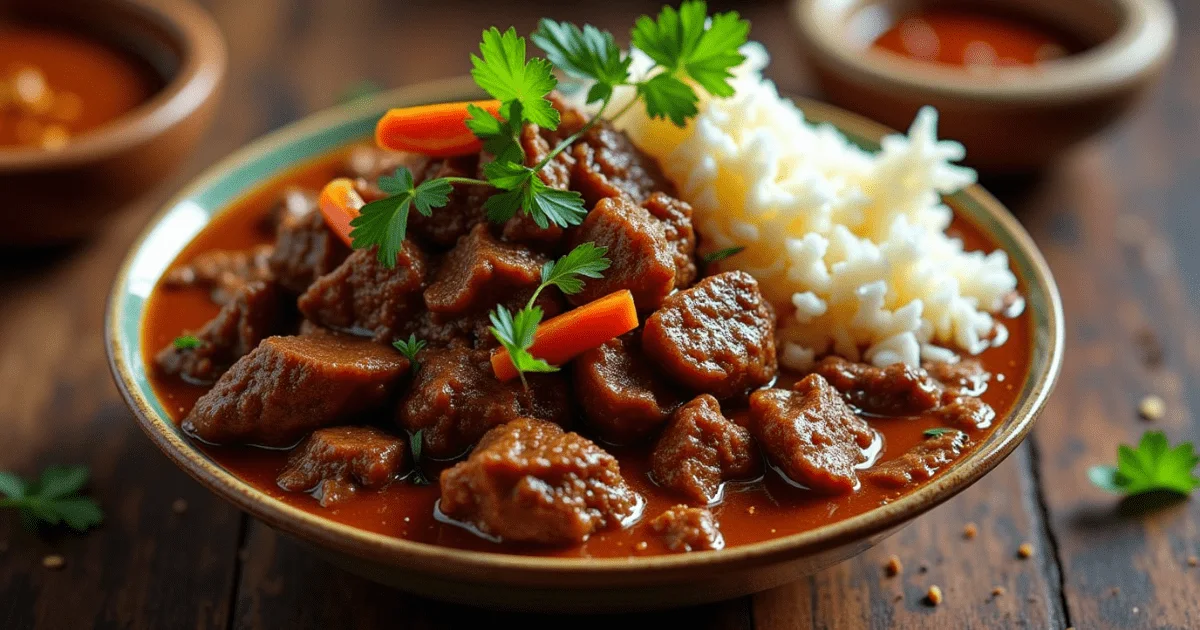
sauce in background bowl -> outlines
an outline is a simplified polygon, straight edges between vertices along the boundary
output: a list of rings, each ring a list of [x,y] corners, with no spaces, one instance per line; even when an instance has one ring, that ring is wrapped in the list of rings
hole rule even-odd
[[[76,136],[86,133],[122,116],[148,100],[163,87],[163,80],[144,60],[116,46],[82,32],[19,22],[0,22],[0,151],[10,148],[42,148],[48,150],[60,150]]]
[[[933,7],[901,18],[873,42],[875,48],[893,52],[914,60],[970,68],[984,68],[998,66],[1033,66],[1078,52],[1084,48],[1067,35],[1031,19],[977,9]]]

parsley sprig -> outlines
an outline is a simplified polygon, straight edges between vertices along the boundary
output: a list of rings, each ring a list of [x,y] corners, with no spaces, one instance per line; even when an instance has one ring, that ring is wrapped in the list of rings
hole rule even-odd
[[[194,335],[187,334],[175,338],[172,343],[173,347],[178,350],[198,349],[202,344],[202,340]]]
[[[412,459],[412,471],[409,477],[409,480],[413,485],[422,486],[432,485],[432,481],[426,476],[422,462],[423,440],[423,433],[424,429],[420,429],[412,434],[410,438],[410,447]]]
[[[400,339],[393,342],[393,346],[409,361],[412,373],[416,373],[420,368],[420,364],[417,358],[418,354],[427,346],[427,342],[417,338],[415,334],[410,334],[407,340]]]
[[[80,495],[89,478],[89,471],[85,466],[57,467],[46,468],[36,481],[27,481],[12,473],[0,471],[0,508],[17,509],[24,524],[29,528],[35,528],[39,523],[52,526],[65,523],[72,530],[82,532],[101,523],[105,515],[94,500]]]
[[[1123,444],[1118,447],[1117,466],[1093,466],[1087,475],[1094,485],[1108,491],[1126,495],[1134,495],[1157,491],[1163,491],[1187,495],[1200,486],[1200,480],[1192,473],[1200,459],[1195,452],[1192,442],[1184,442],[1172,448],[1165,434],[1159,431],[1149,431],[1144,434],[1136,448]]]
[[[631,39],[655,64],[641,79],[631,76],[632,58],[617,45],[612,34],[590,25],[583,26],[543,19],[530,39],[546,53],[546,58],[528,58],[526,40],[512,28],[502,31],[494,27],[484,30],[478,54],[471,55],[472,76],[481,88],[501,103],[498,117],[475,105],[469,106],[467,125],[495,159],[484,167],[483,180],[457,177],[436,178],[414,186],[411,172],[401,168],[391,177],[380,178],[379,186],[391,196],[366,205],[351,225],[354,248],[377,247],[380,262],[393,268],[406,233],[410,205],[426,216],[446,205],[453,184],[486,185],[497,190],[485,203],[488,219],[504,223],[523,211],[541,228],[578,226],[587,214],[581,194],[548,186],[538,175],[542,169],[608,115],[617,86],[633,87],[635,96],[612,118],[617,118],[641,101],[652,118],[665,118],[682,127],[697,113],[697,87],[717,97],[732,96],[731,70],[745,59],[738,48],[748,40],[749,24],[735,11],[708,16],[706,2],[690,0],[676,9],[667,6],[655,17],[640,17],[631,32]],[[536,164],[529,166],[520,142],[521,129],[529,123],[551,131],[557,130],[561,118],[548,97],[557,85],[554,67],[575,78],[592,82],[586,98],[589,104],[601,103],[586,124],[559,142]],[[510,313],[506,321],[518,322],[518,316]]]
[[[533,346],[536,330],[544,315],[543,310],[535,304],[544,289],[553,286],[568,295],[580,292],[583,288],[583,278],[600,278],[611,263],[605,256],[607,249],[588,242],[580,245],[558,260],[545,263],[541,271],[541,281],[524,307],[513,314],[503,305],[499,305],[488,315],[492,323],[491,332],[507,351],[524,385],[528,386],[525,376],[526,372],[536,373],[555,372],[559,368],[531,355],[529,349]]]

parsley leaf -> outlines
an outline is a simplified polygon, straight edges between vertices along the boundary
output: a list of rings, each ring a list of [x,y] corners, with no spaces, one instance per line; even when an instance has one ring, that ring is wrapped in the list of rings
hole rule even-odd
[[[702,256],[702,260],[707,263],[712,263],[720,261],[738,254],[745,250],[746,246],[734,246],[732,247],[726,248],[711,252]]]
[[[645,102],[647,113],[653,118],[668,118],[676,125],[681,127],[685,125],[687,120],[698,113],[697,105],[699,98],[692,88],[673,75],[665,73],[655,76],[637,85],[637,91]]]
[[[1089,469],[1089,478],[1095,486],[1115,493],[1133,495],[1156,491],[1164,491],[1187,495],[1200,485],[1200,480],[1193,474],[1193,470],[1200,461],[1194,450],[1193,444],[1185,441],[1172,449],[1164,433],[1157,431],[1145,432],[1136,448],[1123,444],[1118,447],[1118,466],[1095,466]]]
[[[520,310],[514,315],[503,305],[499,305],[488,316],[493,325],[490,329],[493,335],[507,351],[523,383],[527,387],[524,375],[527,372],[555,372],[559,368],[549,365],[545,360],[534,358],[528,351],[533,343],[537,327],[543,315],[542,308],[532,305]]]
[[[393,342],[393,346],[407,358],[410,363],[412,372],[414,373],[420,370],[420,364],[417,359],[417,355],[427,346],[427,342],[416,338],[415,334],[411,334],[407,340],[397,340]]]
[[[173,340],[173,347],[178,350],[196,349],[203,343],[196,335],[181,335]]]
[[[608,269],[611,263],[605,256],[608,248],[596,246],[593,242],[587,242],[578,246],[566,255],[556,261],[545,263],[542,269],[541,278],[542,286],[555,286],[564,294],[575,294],[583,289],[582,277],[597,279],[602,277],[602,272]]]
[[[430,216],[434,208],[444,207],[448,202],[452,187],[450,182],[441,178],[427,180],[415,187],[411,171],[405,167],[399,167],[392,176],[383,176],[378,179],[378,187],[391,196],[367,204],[361,208],[360,215],[350,221],[352,246],[355,250],[378,246],[377,257],[381,264],[388,268],[394,267],[405,237],[410,209],[413,205],[423,215]]]
[[[939,437],[948,433],[957,433],[956,429],[944,428],[932,428],[924,431],[923,434],[925,438],[934,438]]]
[[[470,104],[466,107],[470,116],[466,122],[467,127],[483,142],[484,149],[493,155],[500,162],[523,162],[525,157],[519,138],[523,124],[521,104],[514,101],[509,106],[506,111],[502,110],[503,119],[498,118],[477,105]]]
[[[600,30],[587,23],[582,29],[573,24],[542,19],[536,32],[531,35],[532,41],[545,51],[547,57],[555,66],[571,76],[597,82],[589,91],[587,99],[589,103],[601,101],[611,96],[614,87],[626,83],[629,77],[629,69],[632,59],[622,53],[610,32]]]
[[[553,67],[548,60],[536,58],[526,61],[526,38],[517,35],[515,29],[511,27],[502,34],[494,26],[483,32],[479,56],[471,55],[473,69],[471,73],[477,84],[495,98],[505,103],[516,101],[522,105],[524,119],[550,130],[557,128],[561,116],[546,97],[558,85],[553,73]]]
[[[582,195],[577,192],[553,188],[544,183],[533,168],[511,162],[501,162],[497,160],[489,163],[484,168],[484,174],[490,184],[507,192],[492,196],[485,204],[489,219],[495,222],[502,222],[512,218],[522,207],[540,228],[546,229],[551,224],[563,227],[581,224],[586,215]]]
[[[412,471],[410,475],[410,480],[414,485],[421,486],[431,485],[432,483],[424,473],[422,465],[423,435],[424,428],[412,433],[410,439],[410,447],[412,458]]]
[[[14,508],[18,510],[24,523],[29,527],[35,527],[39,524],[56,525],[63,523],[75,531],[82,532],[101,523],[104,517],[101,509],[94,500],[78,495],[90,479],[88,469],[82,466],[50,467],[44,470],[37,482],[29,483],[12,473],[0,472],[0,493],[6,498],[0,498],[0,508]]]
[[[656,19],[644,16],[638,19],[631,33],[632,43],[671,74],[682,71],[713,95],[725,97],[735,93],[728,80],[732,77],[731,69],[744,61],[744,57],[737,49],[747,41],[750,23],[741,19],[737,12],[729,12],[715,15],[708,21],[706,2],[693,0],[683,3],[678,10],[665,6]]]

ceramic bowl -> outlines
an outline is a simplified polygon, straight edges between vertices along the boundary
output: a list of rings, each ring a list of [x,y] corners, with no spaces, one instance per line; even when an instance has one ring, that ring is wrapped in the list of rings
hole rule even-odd
[[[93,232],[116,211],[126,207],[169,175],[191,150],[211,120],[225,71],[226,55],[223,40],[212,18],[189,0],[82,0],[74,2],[47,2],[43,0],[0,0],[0,18],[30,18],[69,30],[77,30],[109,40],[144,58],[163,77],[164,87],[133,111],[80,137],[61,150],[0,148],[0,190],[4,190],[4,203],[0,205],[0,245],[38,246],[75,240]]]
[[[957,494],[993,468],[1020,443],[1041,410],[1058,375],[1063,339],[1061,304],[1049,270],[1027,234],[1005,208],[980,187],[974,186],[949,198],[958,212],[995,240],[1007,252],[1024,288],[1033,319],[1032,366],[1013,411],[983,445],[966,459],[914,493],[862,515],[796,535],[714,552],[625,559],[577,559],[526,557],[437,547],[362,531],[291,507],[249,486],[208,458],[174,425],[148,380],[141,334],[146,299],[160,277],[188,242],[232,203],[264,182],[305,162],[371,136],[376,120],[389,107],[479,98],[469,79],[408,87],[322,113],[259,140],[208,170],[168,204],[137,242],[115,279],[107,314],[106,343],[114,378],[144,431],[172,461],[222,497],[276,529],[308,543],[316,552],[350,571],[424,596],[479,606],[542,611],[626,611],[688,605],[734,597],[782,585],[863,552],[922,513]],[[831,122],[864,147],[874,149],[888,129],[828,105],[799,100],[809,119]]]
[[[795,0],[793,16],[823,93],[832,102],[895,128],[904,128],[922,105],[933,105],[940,111],[939,134],[965,143],[969,165],[990,172],[1030,171],[1044,167],[1076,143],[1101,130],[1128,111],[1157,79],[1174,46],[1176,23],[1171,5],[1165,0]],[[925,6],[973,6],[1025,16],[1069,34],[1090,47],[1083,52],[1040,64],[1036,69],[1016,67],[981,73],[916,61],[871,47],[873,40],[899,17]]]

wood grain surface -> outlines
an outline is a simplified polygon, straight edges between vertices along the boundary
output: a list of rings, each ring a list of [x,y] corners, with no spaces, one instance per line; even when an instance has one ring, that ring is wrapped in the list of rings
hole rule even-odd
[[[1200,3],[1178,1],[1182,41],[1163,84],[1134,115],[1034,180],[985,182],[1025,223],[1048,258],[1064,296],[1068,338],[1064,375],[1032,438],[987,478],[869,552],[806,580],[749,598],[686,610],[596,620],[499,614],[421,600],[348,575],[215,498],[168,463],[140,433],[110,381],[101,343],[103,302],[118,263],[151,212],[187,178],[255,136],[334,103],[347,88],[364,79],[389,87],[464,73],[481,28],[497,23],[528,32],[542,15],[625,30],[636,15],[658,8],[655,1],[485,3],[451,0],[320,2],[313,0],[210,0],[205,2],[226,33],[231,54],[229,83],[216,126],[179,176],[86,244],[54,252],[0,252],[0,468],[30,475],[49,463],[88,463],[94,472],[93,493],[108,511],[107,523],[85,536],[34,536],[8,517],[0,518],[0,628],[432,628],[486,625],[659,626],[717,628],[1200,628],[1200,568],[1188,566],[1188,557],[1200,555],[1200,509],[1196,502],[1119,502],[1087,483],[1087,467],[1114,460],[1117,443],[1134,441],[1150,425],[1166,430],[1172,439],[1200,439],[1192,411],[1200,408],[1200,256],[1193,251],[1200,217]],[[815,96],[783,0],[736,3],[774,57],[769,74],[785,91]],[[1167,416],[1151,425],[1137,418],[1136,406],[1149,393],[1167,401]],[[51,552],[67,558],[64,570],[44,570],[40,560]],[[882,567],[893,554],[905,565],[901,576],[887,578]],[[934,583],[946,596],[937,608],[923,600]],[[1018,559],[1017,548],[1028,541],[1034,556]],[[188,503],[182,515],[171,509],[177,498]],[[973,540],[963,534],[968,522],[978,526]]]

